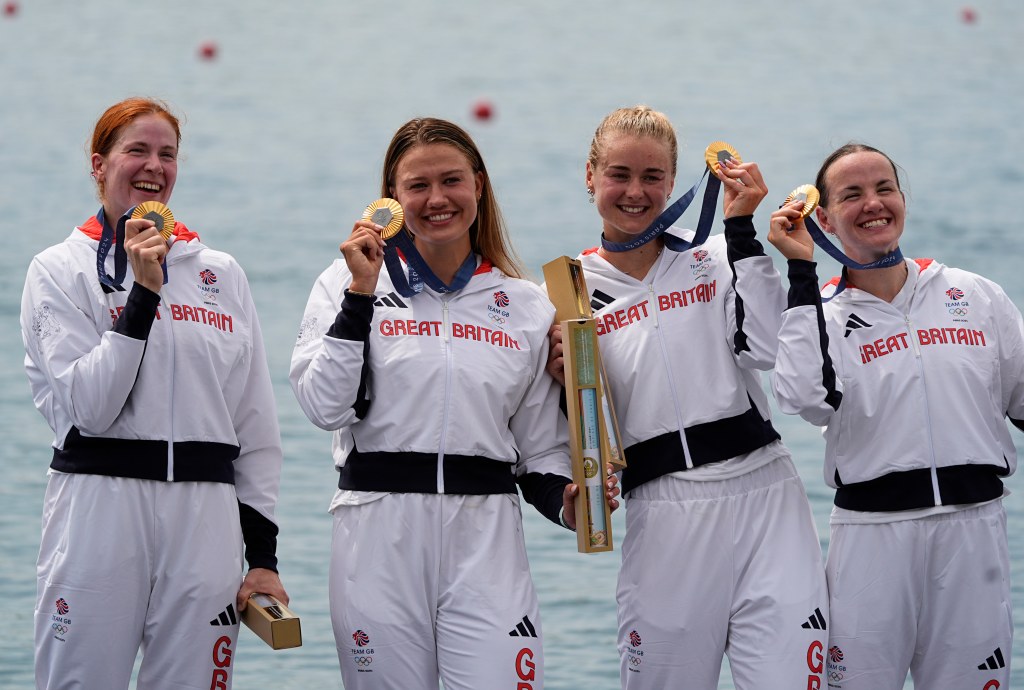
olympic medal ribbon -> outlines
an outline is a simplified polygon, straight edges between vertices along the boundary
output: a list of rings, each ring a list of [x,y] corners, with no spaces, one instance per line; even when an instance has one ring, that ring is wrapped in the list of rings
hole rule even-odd
[[[407,228],[393,237],[385,250],[384,259],[393,283],[403,296],[410,297],[414,294],[421,292],[424,283],[434,291],[440,293],[449,293],[457,291],[466,286],[476,270],[476,254],[471,251],[457,271],[451,284],[446,284],[435,275],[416,248]],[[400,250],[409,267],[409,277],[407,282],[395,249]],[[410,290],[409,294],[402,293],[401,288]]]
[[[111,227],[106,218],[102,206],[95,216],[102,229],[97,252],[97,270],[99,282],[103,285],[114,288],[121,287],[126,277],[128,260],[124,249],[125,229],[125,224],[130,217],[131,209],[122,216],[117,222],[116,227]],[[115,270],[113,278],[106,273],[105,264],[112,247],[114,251]]]

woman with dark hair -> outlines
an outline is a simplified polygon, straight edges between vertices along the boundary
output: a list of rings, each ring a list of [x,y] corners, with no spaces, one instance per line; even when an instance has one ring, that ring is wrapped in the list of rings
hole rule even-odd
[[[152,219],[126,220],[128,212],[143,202],[167,202],[175,185],[180,132],[178,119],[161,102],[135,97],[111,106],[96,123],[90,160],[102,207],[62,242],[36,255],[27,272],[21,318],[27,370],[35,403],[55,434],[44,508],[35,624],[37,688],[127,688],[140,644],[143,650],[138,688],[229,687],[239,613],[252,593],[266,593],[288,602],[277,572],[275,510],[282,457],[274,399],[259,325],[246,277],[232,256],[208,248],[180,222],[160,233]],[[243,546],[249,569],[243,580]]]
[[[819,292],[813,254],[815,242],[802,215],[803,201],[796,200],[773,213],[769,239],[789,261],[789,306],[783,318],[773,387],[781,409],[825,428],[825,482],[836,490],[827,563],[831,613],[830,668],[844,690],[902,688],[909,670],[917,687],[941,690],[1009,687],[1012,629],[1008,551],[1002,480],[1016,469],[1016,453],[1005,419],[1024,430],[1024,326],[1020,312],[999,286],[981,276],[927,259],[903,259],[900,248],[907,208],[896,165],[880,150],[861,144],[849,144],[833,152],[820,168],[816,184],[821,196],[816,213],[822,231],[839,239],[844,272]]]
[[[359,220],[340,248],[342,256],[319,276],[308,302],[292,358],[291,382],[302,409],[316,426],[334,431],[333,456],[340,473],[339,488],[331,505],[334,521],[330,582],[331,613],[345,687],[436,690],[439,677],[448,690],[543,686],[541,629],[538,603],[526,558],[516,486],[550,520],[573,527],[572,486],[564,416],[559,412],[557,385],[546,373],[547,331],[555,311],[541,289],[526,279],[510,246],[481,155],[467,133],[445,120],[426,118],[408,122],[396,132],[385,156],[380,195],[398,200],[404,213],[404,228],[385,242],[372,219]],[[609,498],[618,492],[610,481]]]

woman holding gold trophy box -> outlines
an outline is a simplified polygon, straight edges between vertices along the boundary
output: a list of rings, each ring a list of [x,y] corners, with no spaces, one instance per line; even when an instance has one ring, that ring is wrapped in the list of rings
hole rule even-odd
[[[789,452],[772,426],[759,372],[774,365],[779,321],[785,300],[780,278],[756,238],[751,216],[768,191],[756,163],[744,163],[729,145],[719,142],[708,148],[709,188],[696,234],[670,227],[701,182],[666,210],[676,177],[677,145],[673,126],[664,115],[641,105],[614,111],[596,129],[586,167],[586,185],[602,221],[602,245],[580,255],[626,457],[621,483],[628,505],[617,594],[622,688],[715,690],[724,654],[728,655],[737,690],[822,687],[827,603],[822,556],[808,501]],[[708,237],[720,182],[724,190],[725,234]],[[561,333],[552,328],[551,374],[561,376],[563,367]]]
[[[276,570],[276,508],[282,456],[274,398],[259,324],[246,277],[234,258],[205,245],[167,209],[178,171],[179,121],[162,102],[132,97],[107,108],[95,126],[90,159],[102,207],[61,242],[36,255],[28,269],[22,303],[22,327],[27,371],[36,405],[55,433],[44,507],[36,612],[36,683],[39,688],[127,688],[141,646],[138,688],[229,687],[240,615],[251,593],[264,593],[289,601]]]
[[[380,201],[371,204],[340,248],[342,256],[320,275],[309,298],[292,358],[291,383],[302,409],[316,426],[334,431],[333,458],[339,473],[339,488],[330,507],[334,520],[330,581],[331,614],[345,688],[437,689],[439,677],[447,690],[543,685],[543,653],[539,608],[525,552],[517,489],[550,520],[572,526],[575,485],[571,484],[565,420],[559,411],[557,383],[545,372],[548,350],[547,331],[555,311],[541,288],[526,279],[509,243],[482,157],[468,134],[452,122],[427,117],[409,121],[396,131],[385,157]],[[613,504],[619,489],[610,480],[607,495]]]

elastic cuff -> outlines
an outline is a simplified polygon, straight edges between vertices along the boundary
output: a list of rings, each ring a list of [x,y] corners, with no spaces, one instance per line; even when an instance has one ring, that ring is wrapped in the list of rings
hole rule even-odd
[[[118,316],[113,328],[114,332],[139,340],[146,340],[151,330],[160,301],[160,295],[152,291],[136,282],[129,293],[124,308]]]

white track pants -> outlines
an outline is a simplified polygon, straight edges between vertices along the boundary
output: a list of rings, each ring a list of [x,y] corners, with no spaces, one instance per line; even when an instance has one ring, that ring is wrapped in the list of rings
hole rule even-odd
[[[745,475],[720,481],[691,481],[665,476],[636,488],[627,498],[626,531],[617,593],[622,687],[631,690],[716,690],[724,653],[728,655],[736,690],[816,690],[824,688],[824,655],[827,636],[827,593],[820,545],[805,492],[790,459],[785,456]]]
[[[144,653],[137,686],[141,690],[228,690],[238,628],[234,603],[242,578],[241,534],[234,486],[214,483],[168,483],[93,475],[52,473],[46,491],[38,572],[38,594],[35,614],[36,682],[39,689],[117,690],[127,688],[140,644]]]
[[[1005,690],[1009,688],[1012,628],[1006,517],[1001,501],[962,511],[913,520],[876,524],[832,524],[827,567],[831,598],[830,687],[836,690],[900,690],[910,669],[915,687],[930,690]]]
[[[463,495],[389,494],[381,499],[358,506],[339,506],[335,511],[330,580],[331,613],[343,681],[347,690],[437,690],[439,676],[447,690],[487,690],[491,689],[538,690],[543,687],[543,659],[539,607],[526,556],[517,495],[467,496]]]

